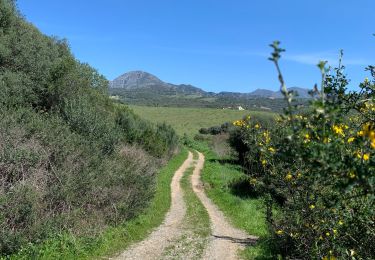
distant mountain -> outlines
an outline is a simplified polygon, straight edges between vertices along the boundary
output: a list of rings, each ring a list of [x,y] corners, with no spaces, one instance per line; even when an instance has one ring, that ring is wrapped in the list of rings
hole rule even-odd
[[[310,91],[311,90],[303,88],[297,87],[292,87],[288,89],[291,90],[292,90],[298,93],[298,97],[301,98],[311,98]]]
[[[260,97],[273,98],[282,98],[282,93],[281,95],[280,91],[273,91],[265,89],[256,89],[256,90],[250,93],[248,93],[252,96]]]
[[[256,89],[256,90],[248,94],[251,95],[249,96],[268,98],[283,98],[283,96],[281,92],[279,91],[273,91],[265,89]],[[307,89],[296,87],[292,87],[287,89],[290,91],[293,91],[297,93],[298,93],[298,97],[301,98],[305,99],[306,98],[311,98],[310,93],[309,95],[309,90]]]
[[[206,92],[199,88],[189,85],[184,84],[176,85],[164,82],[155,76],[149,73],[141,71],[132,71],[124,74],[113,80],[110,84],[110,89],[122,89],[126,91],[135,90],[139,92],[146,92],[162,94],[169,95],[183,94],[184,95],[204,95]]]
[[[124,74],[118,77],[111,82],[110,85],[111,88],[121,88],[129,90],[130,89],[147,88],[155,86],[157,86],[165,88],[170,88],[169,84],[165,83],[155,76],[149,73],[141,71],[132,71]]]
[[[282,95],[280,91],[275,91],[264,89],[257,89],[254,91],[249,93],[227,92],[214,93],[212,92],[207,92],[195,86],[185,84],[177,85],[164,82],[152,74],[142,71],[132,71],[124,74],[113,80],[110,84],[110,89],[117,89],[116,94],[121,90],[127,92],[131,91],[140,92],[151,94],[174,95],[192,95],[205,97],[232,98],[250,99],[257,98],[268,98],[273,99],[282,98]],[[309,98],[308,90],[303,88],[293,87],[288,90],[293,90],[298,92],[300,98]]]

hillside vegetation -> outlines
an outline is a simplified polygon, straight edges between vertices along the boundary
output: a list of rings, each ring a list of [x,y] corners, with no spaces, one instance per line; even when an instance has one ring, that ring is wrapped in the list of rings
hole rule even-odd
[[[325,62],[320,62],[318,66],[322,74],[321,90],[316,90],[316,98],[310,102],[309,109],[304,111],[291,105],[293,94],[286,87],[285,82],[280,70],[279,60],[283,51],[277,41],[270,45],[274,50],[270,59],[276,65],[281,86],[288,108],[273,125],[267,125],[257,119],[248,118],[234,122],[238,130],[231,133],[231,145],[237,151],[244,168],[248,174],[249,191],[264,196],[266,205],[266,220],[275,244],[279,248],[279,252],[285,259],[374,259],[375,253],[375,196],[375,102],[375,66],[366,67],[371,79],[366,78],[360,85],[360,92],[349,92],[347,88],[349,81],[345,75],[345,67],[339,61],[339,66],[334,69],[327,68]],[[273,214],[276,208],[279,214]]]
[[[76,60],[70,51],[66,41],[44,35],[18,13],[14,0],[0,0],[0,200],[0,256],[11,255],[30,243],[39,243],[47,238],[54,237],[64,233],[82,237],[92,237],[103,231],[106,227],[116,225],[139,214],[153,195],[156,171],[164,160],[170,157],[176,147],[177,139],[174,131],[164,124],[156,125],[143,120],[124,106],[116,105],[106,96],[108,81],[93,68]]]

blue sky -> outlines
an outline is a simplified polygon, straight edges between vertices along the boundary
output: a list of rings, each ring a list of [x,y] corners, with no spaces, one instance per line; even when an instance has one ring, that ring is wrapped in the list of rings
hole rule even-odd
[[[328,60],[334,66],[340,49],[344,49],[344,60],[352,89],[369,74],[363,70],[368,64],[375,64],[375,33],[373,12],[375,8],[375,0],[316,0],[312,1],[291,0],[287,1],[275,0],[262,1],[258,0],[126,0],[73,0],[56,1],[46,0],[19,0],[18,5],[21,13],[44,33],[68,39],[73,52],[78,59],[90,64],[111,80],[127,71],[142,70],[149,72],[168,82],[178,84],[183,83],[195,85],[209,91],[228,91],[249,92],[258,88],[277,90],[279,86],[273,65],[267,58],[271,50],[268,46],[273,40],[280,40],[287,51],[282,59],[281,64],[288,86],[298,86],[310,88],[321,78],[315,65],[320,59]]]

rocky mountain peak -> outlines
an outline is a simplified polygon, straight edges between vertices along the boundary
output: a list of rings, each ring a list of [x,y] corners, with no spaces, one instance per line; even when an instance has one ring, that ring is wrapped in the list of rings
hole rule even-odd
[[[118,77],[111,82],[111,88],[117,88],[132,89],[136,88],[152,86],[156,85],[160,86],[161,85],[166,85],[166,83],[165,83],[155,76],[149,73],[142,71],[130,71]]]

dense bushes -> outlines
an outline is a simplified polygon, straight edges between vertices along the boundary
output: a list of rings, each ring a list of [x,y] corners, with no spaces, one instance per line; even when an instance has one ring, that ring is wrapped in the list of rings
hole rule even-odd
[[[202,134],[206,134],[217,135],[223,133],[228,133],[231,128],[231,127],[230,123],[227,122],[219,126],[214,126],[207,128],[203,128],[199,129],[199,133]]]
[[[176,134],[169,126],[163,125],[156,126],[141,119],[125,106],[115,104],[105,95],[108,83],[106,79],[88,65],[77,62],[70,52],[66,41],[44,36],[18,14],[13,1],[7,0],[0,0],[0,199],[0,256],[12,254],[29,243],[39,243],[51,236],[56,237],[60,234],[69,233],[75,236],[94,236],[108,226],[115,225],[135,216],[144,208],[152,195],[156,171],[163,159],[168,158],[174,151],[177,144]]]
[[[282,90],[289,107],[272,127],[266,127],[256,120],[248,118],[234,122],[238,130],[232,133],[232,145],[239,153],[250,175],[249,180],[253,188],[264,192],[267,202],[267,220],[283,255],[295,259],[333,259],[337,258],[362,259],[372,259],[375,254],[374,240],[375,226],[374,180],[375,176],[375,124],[374,120],[375,82],[375,71],[373,66],[368,68],[373,78],[371,81],[367,79],[360,85],[361,91],[357,93],[347,93],[346,88],[348,81],[343,73],[344,67],[341,65],[333,71],[326,69],[324,63],[319,63],[323,78],[321,91],[315,90],[315,98],[311,103],[309,108],[302,111],[290,104],[294,94],[286,90],[282,75],[279,76],[282,86]],[[272,59],[279,69],[278,61],[282,51],[275,42]],[[276,217],[272,213],[272,208],[278,208],[280,213]]]

